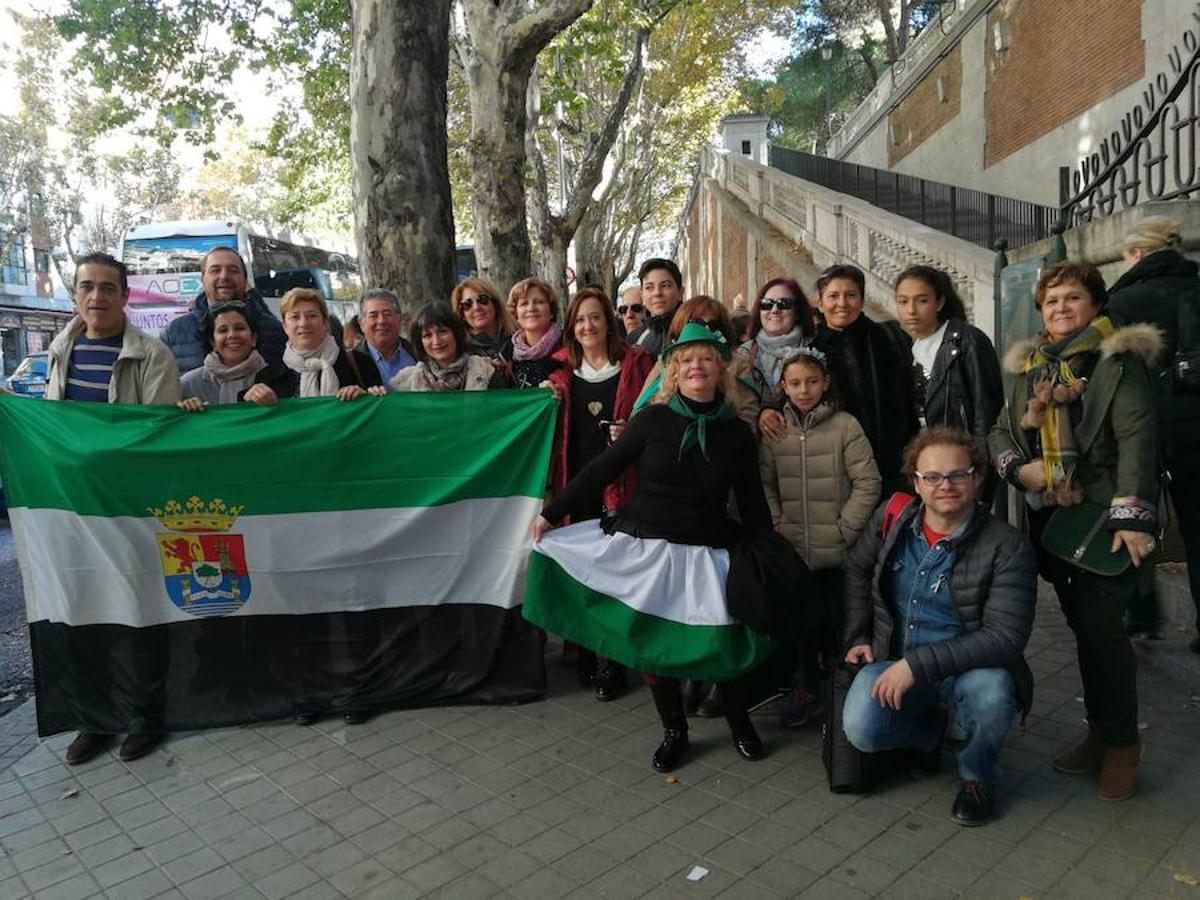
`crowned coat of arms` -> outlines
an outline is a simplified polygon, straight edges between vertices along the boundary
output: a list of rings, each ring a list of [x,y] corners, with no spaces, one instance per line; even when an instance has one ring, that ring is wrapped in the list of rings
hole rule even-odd
[[[168,531],[156,536],[168,595],[176,607],[190,614],[205,617],[225,616],[240,609],[249,599],[251,587],[246,561],[243,535],[228,533],[243,507],[237,506],[228,507],[222,499],[213,499],[206,503],[199,497],[193,496],[182,504],[172,498],[162,507],[149,510]]]

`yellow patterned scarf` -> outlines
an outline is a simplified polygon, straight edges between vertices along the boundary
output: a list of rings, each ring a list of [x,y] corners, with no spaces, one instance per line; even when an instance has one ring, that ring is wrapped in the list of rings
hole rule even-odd
[[[1039,431],[1042,462],[1045,470],[1047,487],[1043,497],[1047,505],[1075,505],[1081,501],[1082,494],[1074,484],[1079,452],[1070,412],[1071,405],[1082,396],[1089,376],[1099,358],[1100,344],[1116,329],[1107,317],[1096,317],[1085,329],[1053,343],[1044,339],[1030,354],[1024,365],[1029,391],[1028,405],[1022,421],[1023,427]]]

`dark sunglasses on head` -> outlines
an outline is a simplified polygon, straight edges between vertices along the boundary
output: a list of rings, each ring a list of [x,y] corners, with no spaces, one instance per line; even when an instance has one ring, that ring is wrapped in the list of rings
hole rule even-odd
[[[620,315],[625,315],[627,311],[639,314],[644,311],[644,306],[638,303],[627,305],[619,305],[616,312]]]
[[[791,298],[779,298],[773,299],[770,298],[761,300],[759,305],[760,311],[769,311],[775,309],[782,311],[792,310],[795,305],[795,300]]]
[[[697,318],[690,318],[687,324],[697,324],[703,326],[712,332],[716,333],[720,333],[720,325],[718,320],[705,320]]]
[[[460,308],[465,310],[470,308],[477,303],[483,306],[490,306],[492,303],[492,298],[487,295],[481,295],[477,297],[465,297],[460,300]]]

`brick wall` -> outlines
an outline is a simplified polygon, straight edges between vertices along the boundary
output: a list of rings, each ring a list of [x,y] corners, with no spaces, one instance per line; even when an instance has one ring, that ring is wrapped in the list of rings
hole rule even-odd
[[[717,271],[717,218],[718,214],[717,201],[711,192],[706,192],[705,209],[704,242],[705,246],[704,257],[706,267],[711,277],[715,279]],[[706,288],[705,280],[700,280],[689,286],[689,290],[694,293],[703,292]]]
[[[959,114],[962,83],[962,57],[960,44],[956,44],[946,57],[929,71],[921,81],[888,116],[887,141],[890,167],[895,164]],[[939,81],[942,86],[942,96],[939,100]]]
[[[694,286],[701,283],[701,256],[702,252],[700,222],[700,216],[703,205],[699,196],[690,208],[687,226],[688,268],[683,274],[685,282],[685,294],[694,292]]]
[[[759,284],[756,286],[756,290],[768,281],[775,278],[789,276],[788,270],[760,243],[757,248],[756,257],[756,264]],[[753,302],[754,297],[747,295],[747,305]]]
[[[744,226],[732,215],[725,215],[722,224],[722,282],[718,299],[727,306],[732,306],[735,297],[738,293],[745,295],[747,290],[747,235]]]
[[[987,70],[985,168],[1086,111],[1087,109],[1144,76],[1144,50],[1141,32],[1142,3],[1133,0],[1005,0],[989,11],[985,55]],[[1008,49],[998,53],[995,44],[996,26],[1002,22],[1010,29]]]

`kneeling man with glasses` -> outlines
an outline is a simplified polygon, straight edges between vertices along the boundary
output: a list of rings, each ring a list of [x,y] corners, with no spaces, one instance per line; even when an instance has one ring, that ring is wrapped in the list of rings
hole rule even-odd
[[[994,817],[1001,747],[1018,711],[1030,708],[1033,676],[1023,657],[1034,615],[1037,576],[1034,550],[1024,535],[975,502],[985,475],[986,453],[969,434],[942,426],[919,431],[906,448],[903,471],[919,494],[905,504],[903,494],[883,503],[847,558],[845,584],[845,662],[862,666],[850,687],[842,713],[847,739],[863,753],[907,747],[925,754],[938,754],[946,728],[942,708],[949,709],[953,733],[966,736],[956,752],[961,785],[950,815],[959,825],[980,825]]]

